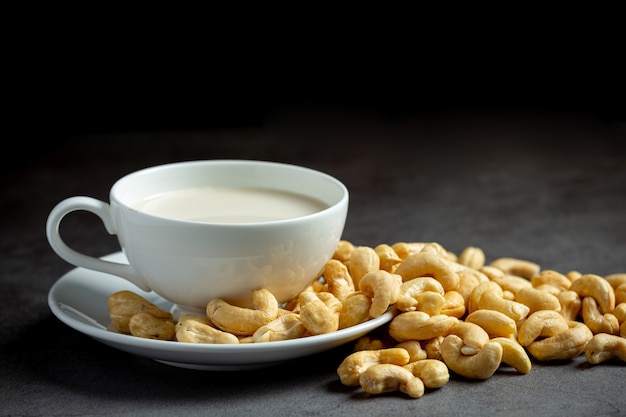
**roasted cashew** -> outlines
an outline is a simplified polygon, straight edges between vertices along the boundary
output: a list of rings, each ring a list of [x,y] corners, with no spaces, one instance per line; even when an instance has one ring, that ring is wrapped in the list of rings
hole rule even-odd
[[[362,373],[368,368],[377,364],[385,364],[406,365],[410,359],[409,353],[405,349],[396,347],[377,350],[363,350],[355,352],[349,355],[342,361],[337,370],[337,373],[342,383],[347,386],[355,386],[359,385],[359,379]]]
[[[621,285],[626,284],[626,273],[616,273],[614,274],[610,274],[604,277],[611,285],[614,289],[616,289]]]
[[[489,279],[486,275],[481,272],[459,264],[455,269],[459,277],[459,284],[455,290],[460,293],[463,297],[465,303],[468,303],[472,292],[480,283],[489,281]]]
[[[409,363],[425,359],[427,358],[427,353],[422,347],[419,341],[415,340],[409,340],[397,344],[395,347],[406,349],[409,354],[410,358]]]
[[[539,284],[541,285],[533,286],[532,288],[549,294],[554,296],[558,298],[558,295],[564,291],[560,289],[555,286],[548,284]]]
[[[609,282],[604,278],[594,274],[585,274],[572,283],[570,290],[575,291],[582,298],[590,296],[595,298],[602,313],[611,313],[615,307],[615,293],[613,288]]]
[[[395,305],[401,311],[413,311],[417,310],[418,303],[417,296],[426,291],[439,293],[443,297],[445,291],[441,283],[434,278],[430,277],[418,277],[406,281],[401,284],[399,292],[399,296]]]
[[[355,247],[350,241],[344,240],[340,240],[337,245],[333,254],[332,259],[337,259],[343,263],[347,263],[351,257],[352,253],[355,249]]]
[[[620,323],[620,336],[622,337],[626,337],[626,302],[623,302],[616,306],[613,313],[616,317]]]
[[[465,303],[465,299],[458,291],[451,290],[444,293],[444,303],[441,309],[440,314],[442,314],[458,318],[461,318],[466,312]]]
[[[442,284],[444,290],[456,290],[459,285],[459,275],[455,270],[451,261],[437,254],[424,252],[419,252],[409,256],[396,268],[395,273],[401,275],[403,283],[417,277],[429,276],[433,277]]]
[[[492,342],[495,342],[501,345],[503,350],[502,362],[511,366],[522,374],[526,374],[530,371],[532,366],[531,361],[525,349],[516,341],[510,338],[504,337],[496,337],[491,339]]]
[[[449,382],[450,376],[448,367],[443,361],[432,359],[421,359],[423,360],[415,361],[403,366],[403,367],[411,372],[415,376],[422,380],[426,388],[433,389],[439,388]]]
[[[533,287],[538,287],[541,285],[549,285],[554,287],[562,291],[568,290],[570,287],[572,282],[565,275],[553,270],[544,270],[538,275],[533,276],[530,281]]]
[[[465,322],[476,324],[486,331],[490,338],[501,337],[517,339],[517,328],[516,323],[512,318],[501,312],[493,310],[476,310],[465,317]]]
[[[366,246],[357,246],[351,254],[350,260],[348,263],[348,270],[353,281],[355,288],[359,288],[359,282],[363,276],[369,272],[380,270],[380,259],[373,248]]]
[[[389,347],[383,340],[370,337],[368,334],[359,338],[356,342],[354,346],[354,351],[371,350],[378,350],[383,349]]]
[[[528,279],[521,277],[509,274],[503,274],[501,277],[494,274],[494,278],[489,278],[494,282],[498,284],[502,289],[504,291],[508,291],[515,295],[520,289],[525,288],[532,288],[532,283]]]
[[[613,313],[620,323],[622,323],[626,322],[626,302],[623,302],[615,306]]]
[[[393,273],[398,265],[403,261],[389,244],[380,244],[375,247],[374,250],[377,254],[380,260],[380,269],[384,270],[388,272]]]
[[[616,305],[626,302],[626,283],[618,286],[614,289],[615,295]]]
[[[310,334],[315,335],[330,333],[339,329],[339,313],[342,308],[342,304],[333,294],[326,292],[315,293],[311,292],[305,292],[300,294],[300,318],[304,326]]]
[[[458,321],[448,332],[449,335],[455,335],[462,339],[463,343],[461,347],[461,353],[464,355],[476,355],[489,341],[489,334],[480,326],[471,322],[463,321]]]
[[[582,301],[582,315],[583,321],[589,328],[593,334],[605,333],[613,335],[618,335],[620,330],[620,325],[616,316],[611,313],[602,314],[594,297],[585,297]]]
[[[560,314],[567,320],[576,320],[581,310],[582,302],[578,294],[574,291],[569,290],[565,290],[560,293],[557,297],[561,306]]]
[[[384,270],[379,270],[366,273],[360,280],[358,287],[360,291],[368,295],[372,300],[372,304],[370,308],[369,314],[372,319],[378,317],[387,311],[390,305],[394,304],[398,299],[400,292],[400,287],[402,283],[402,279],[400,275],[390,273]]]
[[[510,317],[515,321],[518,322],[525,318],[530,311],[529,307],[521,303],[503,298],[503,292],[499,285],[492,281],[488,281],[480,284],[475,288],[470,297],[468,310],[470,313],[479,309],[486,309],[499,311]]]
[[[539,289],[531,287],[527,287],[519,290],[515,295],[515,301],[525,305],[530,309],[528,314],[531,314],[536,311],[543,310],[549,310],[560,311],[561,305],[558,298],[554,295],[548,292],[539,290]]]
[[[515,258],[503,257],[495,260],[490,263],[490,266],[498,268],[505,272],[505,274],[513,275],[529,279],[538,274],[540,270],[540,266],[533,262]]]
[[[339,320],[338,329],[347,328],[364,322],[370,319],[369,312],[372,304],[372,300],[369,296],[362,292],[356,291],[343,300],[341,309],[339,313]]]
[[[445,337],[441,346],[441,355],[443,360],[450,370],[462,376],[472,379],[487,379],[492,376],[499,367],[503,356],[503,348],[498,342],[488,342],[478,353],[471,355],[464,355],[461,351],[464,345],[463,339],[455,335],[449,335]]]
[[[425,312],[431,316],[435,315],[440,314],[446,301],[445,296],[437,292],[426,291],[416,295],[417,306],[417,310]]]
[[[422,347],[427,354],[427,359],[434,359],[442,361],[441,352],[441,345],[445,337],[445,336],[441,335],[431,339],[427,340],[421,342]]]
[[[133,315],[128,322],[129,331],[132,336],[160,340],[171,340],[175,334],[175,323],[173,319],[167,318],[158,318],[146,312],[140,312]]]
[[[615,360],[626,362],[626,338],[615,335],[601,333],[593,336],[593,337],[587,344],[585,348],[585,355],[588,362],[592,364],[597,364],[608,361]]]
[[[425,389],[423,381],[419,378],[415,376],[408,370],[400,366],[392,364],[378,364],[370,367],[362,373],[359,381],[361,386],[366,393],[373,394],[378,394],[399,391],[407,394],[413,398],[419,398],[424,395]]]
[[[447,334],[450,329],[455,326],[459,320],[457,318],[440,314],[431,317],[426,313],[419,311],[412,311],[402,313],[393,318],[388,327],[389,334],[395,341],[402,342],[408,340],[427,340],[438,336]]]
[[[265,289],[260,289],[252,292],[252,308],[246,308],[232,305],[221,299],[215,299],[210,301],[206,307],[206,314],[210,321],[219,329],[239,336],[247,336],[251,335],[260,327],[270,322],[276,318],[278,314],[278,303],[274,295],[269,291]]]
[[[273,341],[295,339],[304,336],[307,330],[300,319],[299,315],[294,313],[290,313],[278,317],[269,323],[258,328],[252,336],[253,342],[257,343],[262,342],[269,342]]]
[[[483,250],[479,247],[467,246],[461,253],[458,258],[457,262],[470,268],[478,270],[484,266],[485,262],[485,255]]]
[[[422,252],[423,251],[431,253],[435,253],[444,257],[448,259],[452,259],[453,257],[441,244],[434,242],[398,242],[391,245],[394,250],[398,255],[403,260],[413,254]]]
[[[322,275],[328,286],[327,290],[341,301],[342,301],[349,295],[355,291],[354,283],[348,271],[348,268],[340,261],[336,259],[330,259],[326,264],[324,269]]]
[[[130,291],[123,290],[110,295],[107,301],[107,305],[109,310],[109,314],[113,327],[121,333],[128,334],[132,334],[129,325],[131,319],[135,314],[142,313],[146,313],[157,319],[170,320],[174,320],[171,313],[162,309],[139,295]]]
[[[582,275],[583,274],[578,271],[573,270],[568,272],[564,275],[572,282],[573,282],[582,276]]]
[[[536,359],[540,361],[559,360],[565,360],[572,359],[580,355],[584,350],[587,344],[592,339],[593,334],[585,324],[575,321],[568,321],[568,330],[551,337],[530,343],[526,348],[529,353]]]
[[[176,340],[179,342],[198,343],[217,344],[239,344],[239,339],[234,335],[230,333],[222,331],[213,327],[208,324],[208,320],[203,320],[199,317],[187,316],[185,317],[181,317],[176,325]]]
[[[552,337],[567,331],[569,328],[568,321],[557,312],[553,310],[544,310],[535,312],[529,316],[519,328],[517,336],[519,343],[523,346],[527,346],[534,342],[537,338],[547,338]]]
[[[421,251],[423,253],[428,253],[435,254],[441,256],[454,264],[457,264],[458,258],[456,254],[452,252],[447,250],[440,244],[436,242],[429,242],[424,245]]]

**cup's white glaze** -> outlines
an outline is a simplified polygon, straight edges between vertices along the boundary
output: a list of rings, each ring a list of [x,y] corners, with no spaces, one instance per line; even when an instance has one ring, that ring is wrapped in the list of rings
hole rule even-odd
[[[151,290],[183,309],[203,309],[210,299],[219,298],[241,305],[249,305],[250,291],[264,287],[273,292],[280,303],[293,298],[317,277],[332,254],[343,232],[348,208],[348,191],[340,181],[324,173],[303,167],[271,162],[240,160],[207,160],[174,163],[145,169],[128,175],[118,180],[110,190],[110,204],[85,196],[71,197],[60,202],[50,213],[47,224],[47,237],[52,248],[61,258],[74,265],[123,277],[145,291]],[[319,212],[298,218],[258,223],[205,223],[175,220],[149,215],[132,208],[138,201],[163,192],[202,186],[249,187],[275,189],[299,193],[322,200],[329,207]],[[66,215],[77,210],[89,211],[100,217],[109,233],[116,235],[129,264],[120,264],[81,254],[66,245],[59,234],[60,223]]]

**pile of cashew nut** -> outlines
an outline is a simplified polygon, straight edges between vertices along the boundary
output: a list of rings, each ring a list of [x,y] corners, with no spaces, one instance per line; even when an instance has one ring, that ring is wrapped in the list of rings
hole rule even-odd
[[[176,320],[170,314],[130,291],[121,291],[110,296],[108,305],[112,324],[117,331],[140,337],[192,343],[257,343],[299,338],[328,333],[359,324],[390,311],[394,312],[394,317],[387,325],[356,341],[353,352],[338,365],[337,373],[343,385],[358,387],[370,395],[398,391],[418,399],[429,389],[441,388],[453,375],[478,380],[488,379],[501,368],[510,367],[520,374],[531,372],[532,361],[570,360],[584,354],[590,365],[610,361],[626,362],[626,272],[604,276],[570,271],[566,273],[541,269],[537,263],[517,258],[498,258],[487,264],[484,252],[478,247],[467,247],[458,256],[435,242],[399,242],[392,245],[357,246],[343,239],[322,272],[322,276],[290,302],[280,306],[272,293],[264,289],[254,290],[252,308],[238,307],[220,299],[211,300],[206,307],[206,315],[183,315]]]
[[[346,241],[340,243],[336,256],[350,269],[355,255],[357,263],[362,264],[363,252],[380,254],[379,261],[371,260],[369,274],[377,268],[399,277],[401,282],[393,307],[397,313],[377,339],[369,335],[356,342],[353,352],[338,366],[337,373],[343,385],[360,387],[368,394],[400,391],[414,398],[422,397],[427,389],[439,388],[448,382],[452,373],[468,379],[486,380],[502,368],[509,367],[521,375],[531,372],[532,361],[571,360],[583,354],[591,365],[607,361],[626,361],[626,272],[603,277],[571,271],[564,274],[553,270],[541,270],[537,263],[515,258],[498,258],[487,264],[484,252],[478,247],[467,247],[458,256],[434,242],[400,242],[390,246],[382,245],[375,248],[357,247]]]

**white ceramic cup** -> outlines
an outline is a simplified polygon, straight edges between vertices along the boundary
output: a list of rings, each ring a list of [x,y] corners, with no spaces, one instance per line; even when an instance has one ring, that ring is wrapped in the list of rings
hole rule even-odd
[[[212,298],[221,298],[238,305],[249,305],[250,294],[254,289],[267,288],[282,302],[290,300],[318,278],[326,262],[330,259],[343,232],[348,208],[349,195],[345,186],[338,180],[324,173],[303,167],[271,162],[240,160],[207,160],[173,163],[144,169],[122,177],[111,187],[110,204],[87,196],[69,197],[55,206],[48,217],[46,233],[51,247],[63,259],[73,265],[125,278],[143,291],[152,291],[175,304],[182,310],[203,310]],[[269,189],[297,193],[320,200],[327,206],[315,213],[293,218],[260,222],[218,223],[178,220],[145,213],[134,208],[138,202],[157,195],[192,187],[236,187]],[[67,214],[79,210],[88,211],[100,217],[107,231],[116,236],[129,264],[123,264],[100,259],[77,252],[66,245],[59,233],[60,223]]]

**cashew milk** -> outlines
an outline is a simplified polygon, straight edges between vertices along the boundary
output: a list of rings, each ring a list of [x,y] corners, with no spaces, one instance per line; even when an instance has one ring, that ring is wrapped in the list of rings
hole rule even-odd
[[[156,195],[141,201],[133,207],[137,210],[160,217],[199,222],[226,223],[237,223],[266,222],[306,216],[321,211],[329,206],[316,199],[299,194],[285,191],[255,188],[199,187],[178,190]]]

